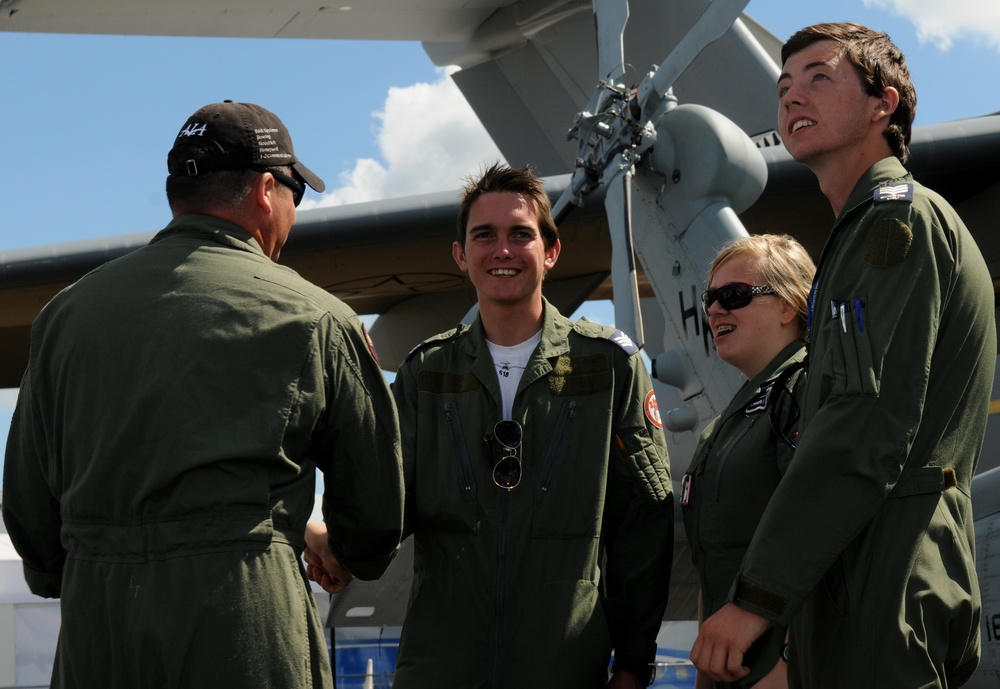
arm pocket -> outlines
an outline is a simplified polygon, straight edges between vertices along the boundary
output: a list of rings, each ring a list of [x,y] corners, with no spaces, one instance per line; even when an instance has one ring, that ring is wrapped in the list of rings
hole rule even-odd
[[[877,397],[879,388],[877,376],[875,372],[873,350],[871,344],[867,319],[866,299],[856,297],[844,300],[831,302],[830,307],[833,317],[828,326],[828,333],[831,346],[835,381],[834,392],[847,396],[862,396]]]

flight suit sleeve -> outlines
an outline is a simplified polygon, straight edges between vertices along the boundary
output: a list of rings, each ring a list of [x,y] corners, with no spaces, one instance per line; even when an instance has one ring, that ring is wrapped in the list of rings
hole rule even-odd
[[[24,577],[33,594],[48,598],[60,598],[63,567],[66,553],[61,543],[60,534],[62,521],[59,501],[48,476],[49,458],[44,432],[33,394],[30,368],[23,377],[6,447],[3,483],[3,518],[12,542],[23,561]]]
[[[392,385],[392,389],[398,410],[404,472],[405,496],[403,539],[413,533],[414,490],[417,432],[417,392],[413,370],[408,361],[400,366]]]
[[[324,356],[327,382],[327,412],[324,433],[325,461],[319,463],[325,474],[323,513],[328,528],[330,549],[339,562],[360,579],[378,579],[388,566],[400,543],[403,514],[403,482],[397,414],[388,385],[372,351],[369,338],[355,317],[345,321],[332,321]]]
[[[607,558],[605,608],[615,645],[615,668],[646,676],[655,657],[656,639],[667,604],[673,551],[674,519],[672,491],[667,450],[660,424],[651,382],[640,355],[634,354],[615,366],[623,373],[613,416],[613,431],[608,488],[603,527]]]
[[[839,250],[847,257],[821,277],[813,326],[814,348],[810,355],[808,403],[816,406],[800,438],[792,462],[769,503],[729,595],[737,605],[784,625],[849,545],[873,519],[905,468],[922,418],[945,292],[955,269],[955,247],[928,213],[918,214],[905,204],[867,214],[855,240]],[[904,234],[912,232],[912,249],[902,251]]]

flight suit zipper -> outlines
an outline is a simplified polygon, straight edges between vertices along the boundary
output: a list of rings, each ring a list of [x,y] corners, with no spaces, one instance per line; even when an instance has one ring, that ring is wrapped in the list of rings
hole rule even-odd
[[[554,433],[545,457],[539,482],[541,491],[547,491],[554,471],[567,427],[571,419],[575,418],[576,401],[568,400],[563,406],[558,417]]]
[[[466,491],[471,491],[474,481],[471,461],[468,455],[467,448],[462,431],[461,424],[458,418],[458,411],[454,407],[453,401],[444,403],[444,412],[455,444],[459,471]]]
[[[740,434],[730,443],[719,463],[716,478],[716,492],[715,499],[718,503],[721,498],[721,489],[725,466],[735,449],[749,432],[761,414],[757,414],[750,417],[750,421]]]
[[[492,671],[492,686],[497,688],[500,684],[500,664],[504,627],[503,623],[506,558],[508,522],[510,491],[501,489],[500,503],[500,516],[497,537],[497,570],[495,580],[496,591],[495,602],[495,642],[493,650]]]

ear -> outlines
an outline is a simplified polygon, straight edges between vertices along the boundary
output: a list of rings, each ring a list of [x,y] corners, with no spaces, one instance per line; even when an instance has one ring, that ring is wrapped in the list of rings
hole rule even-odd
[[[781,307],[779,313],[779,321],[782,326],[792,324],[798,319],[798,311],[794,306],[784,299],[779,299]]]
[[[553,245],[547,249],[545,253],[544,266],[546,270],[552,269],[557,261],[561,251],[561,242],[557,239]]]
[[[881,97],[877,100],[873,116],[873,121],[878,121],[884,119],[888,120],[898,107],[900,98],[897,88],[891,87],[886,87]]]
[[[453,244],[453,258],[462,272],[468,273],[468,265],[466,255],[464,251],[464,247],[459,242],[455,241]]]
[[[252,191],[253,198],[259,210],[263,213],[269,216],[274,212],[272,197],[276,188],[276,180],[270,173],[264,172],[257,178]]]

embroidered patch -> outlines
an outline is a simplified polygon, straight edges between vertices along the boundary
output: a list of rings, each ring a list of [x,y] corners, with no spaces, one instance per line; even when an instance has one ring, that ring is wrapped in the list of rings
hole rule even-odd
[[[572,396],[592,394],[611,388],[613,382],[607,357],[602,354],[596,354],[579,357],[560,357],[553,363],[553,372],[547,377],[550,394],[560,396]]]
[[[903,262],[909,254],[913,240],[912,230],[906,224],[895,218],[882,218],[871,224],[864,242],[864,257],[866,262],[873,267],[881,268],[893,266]]]
[[[663,427],[662,420],[654,390],[650,390],[645,397],[644,404],[644,408],[647,419],[655,426],[661,430]]]
[[[373,342],[371,338],[364,325],[362,323],[361,328],[370,351],[376,363],[380,365],[380,362]]]
[[[625,332],[619,329],[618,329],[608,338],[622,348],[627,354],[631,355],[639,351],[639,349]]]
[[[889,201],[901,201],[912,202],[914,186],[911,182],[902,184],[885,186],[876,189],[873,195],[873,200],[876,205]]]

